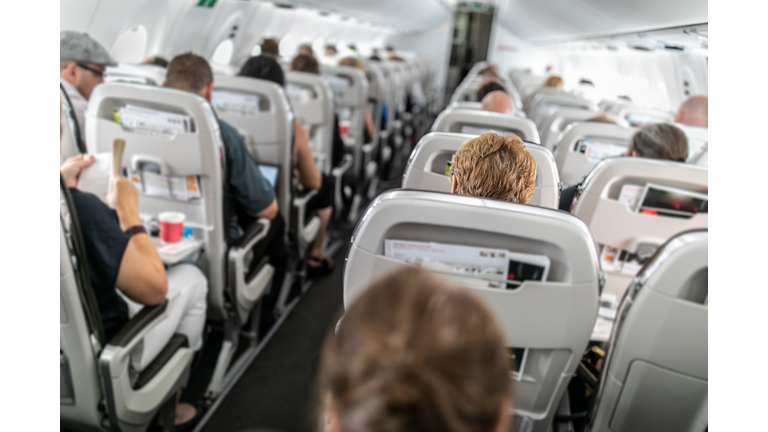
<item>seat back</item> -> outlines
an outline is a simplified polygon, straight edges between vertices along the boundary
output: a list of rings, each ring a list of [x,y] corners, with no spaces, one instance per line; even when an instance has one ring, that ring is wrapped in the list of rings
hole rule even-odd
[[[107,83],[119,82],[160,86],[164,85],[166,74],[166,69],[162,67],[153,65],[148,65],[125,63],[120,63],[116,66],[111,66],[106,68],[104,80]]]
[[[381,119],[382,107],[387,95],[388,91],[387,81],[384,75],[384,72],[377,62],[366,62],[366,77],[369,84],[368,106],[374,126],[374,135],[372,138],[372,143],[378,143],[381,127]]]
[[[421,138],[415,148],[409,160],[403,177],[402,188],[441,192],[451,192],[451,178],[447,173],[447,164],[462,145],[476,135],[439,132],[431,132]],[[558,209],[559,193],[559,180],[553,157],[550,151],[537,144],[525,143],[526,147],[533,157],[537,164],[536,183],[534,194],[529,204],[550,208]]]
[[[513,133],[525,141],[540,143],[539,135],[535,125],[531,120],[515,116],[480,110],[463,110],[455,109],[443,111],[436,119],[430,132],[446,132],[474,134],[478,135],[490,130],[500,133]]]
[[[364,125],[365,121],[364,112],[368,100],[369,88],[365,73],[358,68],[346,66],[333,66],[321,65],[321,71],[328,79],[334,93],[336,108],[340,125],[349,124],[348,132],[345,138],[345,144],[352,149],[354,160],[353,169],[356,174],[361,172],[362,166],[362,147],[364,140]]]
[[[209,281],[208,304],[209,316],[219,319],[224,318],[224,293],[227,277],[225,269],[229,221],[224,215],[225,205],[224,181],[225,177],[224,146],[218,121],[210,104],[203,97],[190,92],[161,87],[122,83],[111,83],[98,86],[94,91],[89,102],[87,128],[88,142],[96,145],[91,153],[111,153],[113,140],[118,137],[126,140],[122,164],[128,167],[139,184],[139,212],[144,220],[155,218],[162,212],[173,211],[185,214],[184,226],[193,228],[195,239],[202,240],[207,262],[203,269]],[[117,123],[115,111],[129,105],[190,117],[189,130],[185,132],[165,132]],[[199,198],[179,199],[174,187],[172,196],[166,189],[161,192],[157,187],[169,184],[149,173],[153,168],[161,175],[180,179],[182,184],[190,178],[199,182]],[[140,182],[143,177],[144,187]]]
[[[75,114],[65,90],[60,85],[61,113],[60,123],[62,128],[61,135],[61,148],[60,157],[62,163],[71,157],[81,154],[87,153],[86,145],[82,139],[84,136],[82,129],[82,125],[79,125]]]
[[[701,431],[707,429],[708,419],[708,235],[706,230],[684,232],[674,237],[658,250],[651,262],[635,278],[619,308],[607,352],[607,356],[591,418],[592,431]]]
[[[572,94],[560,92],[561,93],[540,93],[534,96],[531,100],[530,106],[527,112],[528,116],[537,126],[541,126],[546,118],[553,110],[565,108],[570,109],[587,111],[596,114],[599,110],[596,105],[589,101],[578,97]]]
[[[626,151],[630,143],[631,138],[635,130],[610,124],[593,122],[576,122],[567,126],[560,136],[554,152],[554,156],[559,174],[565,188],[580,183],[595,165],[605,157],[620,155]]]
[[[675,126],[681,129],[686,135],[688,139],[688,162],[692,164],[694,159],[700,160],[702,154],[706,154],[706,149],[708,146],[708,128],[677,123],[674,123]],[[703,166],[707,166],[705,159],[703,162]]]
[[[542,87],[541,84],[546,78],[538,80],[533,77],[528,79],[529,85],[522,85],[523,108],[530,117],[532,115],[531,106],[533,98],[540,94],[553,95],[562,95],[566,93],[556,88],[550,87]]]
[[[446,110],[461,109],[473,109],[477,110],[482,109],[482,103],[474,101],[456,101],[450,103],[446,108]]]
[[[627,121],[630,126],[635,127],[640,127],[646,124],[653,123],[672,123],[674,120],[674,114],[664,111],[642,107],[634,104],[622,104],[614,106],[610,113],[614,115],[617,118]]]
[[[461,278],[462,282],[484,300],[497,317],[505,333],[508,347],[528,349],[520,362],[522,376],[516,385],[515,414],[532,419],[534,432],[547,431],[552,421],[556,408],[587,345],[597,313],[599,285],[599,267],[595,244],[586,226],[576,218],[559,211],[495,200],[422,191],[389,191],[378,196],[371,204],[355,230],[344,270],[344,304],[347,308],[369,283],[389,271],[413,265],[386,252],[397,245],[386,246],[387,240],[429,242],[487,249],[492,248],[513,252],[547,256],[550,261],[549,273],[545,281],[525,281],[516,289],[491,289],[482,279]],[[446,277],[461,277],[449,270],[437,271]]]
[[[558,139],[565,128],[573,122],[581,121],[585,121],[595,116],[594,112],[580,109],[560,108],[555,108],[545,117],[538,129],[541,137],[541,144],[554,152]]]
[[[317,74],[293,71],[289,71],[285,74],[286,86],[285,91],[296,119],[307,130],[310,146],[317,161],[318,168],[325,174],[330,174],[332,167],[334,112],[334,104],[333,93],[327,80]]]
[[[291,227],[291,208],[293,161],[294,145],[293,129],[294,114],[283,89],[273,82],[252,78],[215,75],[213,105],[218,117],[237,129],[243,137],[249,151],[256,161],[281,166],[277,185],[277,199],[279,208],[287,226]],[[227,95],[243,98],[256,98],[258,109],[241,109],[236,106],[228,107],[225,103]]]
[[[587,177],[572,209],[572,213],[584,221],[603,250],[602,267],[606,277],[605,293],[621,298],[642,263],[661,245],[677,233],[694,229],[705,229],[708,225],[708,213],[696,213],[690,218],[638,213],[626,203],[631,190],[641,189],[648,183],[700,194],[708,194],[708,169],[676,162],[627,157],[607,158],[597,164]],[[637,255],[637,259],[627,262],[621,259],[623,252]],[[635,192],[635,201],[640,199],[639,192]]]
[[[90,286],[90,277],[86,265],[78,265],[87,261],[77,222],[72,211],[73,205],[66,189],[63,185],[60,189],[60,308],[60,348],[61,364],[60,387],[60,415],[62,427],[76,429],[100,429],[104,414],[97,409],[102,398],[102,389],[97,370],[96,358],[94,354],[104,342],[104,336],[97,304]]]
[[[698,151],[692,155],[688,161],[688,163],[695,165],[704,167],[708,167],[708,143],[706,143],[701,147],[700,147]]]

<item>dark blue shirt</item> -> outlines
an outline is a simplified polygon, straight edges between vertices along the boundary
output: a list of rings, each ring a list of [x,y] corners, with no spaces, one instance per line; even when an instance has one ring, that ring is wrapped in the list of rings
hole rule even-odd
[[[234,242],[238,237],[237,220],[235,216],[240,209],[250,214],[256,214],[266,209],[275,199],[274,189],[262,175],[255,160],[254,160],[236,129],[225,122],[220,120],[225,149],[228,186],[229,214],[232,215],[230,221],[230,239]]]
[[[129,236],[125,235],[120,227],[116,212],[108,207],[98,198],[94,195],[71,188],[70,191],[81,230],[86,252],[88,267],[92,286],[98,306],[101,319],[107,341],[113,338],[128,321],[128,308],[123,298],[119,296],[115,290],[116,281],[122,259],[129,241]]]

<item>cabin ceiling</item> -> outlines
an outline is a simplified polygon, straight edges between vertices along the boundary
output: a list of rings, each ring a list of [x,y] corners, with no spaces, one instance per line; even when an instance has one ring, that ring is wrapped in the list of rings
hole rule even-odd
[[[499,23],[515,35],[528,42],[545,44],[555,42],[616,34],[690,25],[708,22],[708,7],[707,0],[500,0],[497,13]]]
[[[450,6],[443,0],[297,0],[289,3],[318,10],[336,13],[342,16],[346,15],[381,24],[385,24],[401,31],[423,31],[439,26],[448,20],[453,13]],[[281,4],[280,0],[274,3]]]

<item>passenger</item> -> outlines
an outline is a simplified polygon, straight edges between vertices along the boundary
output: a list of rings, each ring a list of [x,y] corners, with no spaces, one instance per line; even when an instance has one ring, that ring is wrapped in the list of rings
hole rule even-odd
[[[85,114],[90,96],[95,87],[104,82],[103,78],[106,66],[113,66],[118,64],[109,54],[105,48],[87,34],[70,31],[62,31],[60,35],[60,82],[65,91],[75,115],[81,134],[81,140],[85,143]]]
[[[163,68],[167,68],[168,66],[168,62],[165,58],[158,56],[152,56],[154,57],[149,57],[141,61],[140,64],[144,64],[158,66]]]
[[[452,179],[451,192],[456,194],[495,199],[517,203],[527,204],[534,194],[537,164],[520,138],[515,135],[502,135],[491,132],[486,132],[478,137],[468,140],[455,154],[451,168]]]
[[[334,263],[323,253],[323,241],[332,214],[334,201],[334,183],[333,178],[320,172],[315,163],[306,132],[298,123],[294,121],[294,140],[296,171],[300,183],[309,190],[318,190],[317,194],[309,200],[306,207],[307,215],[316,212],[321,222],[317,237],[310,251],[307,265],[310,278],[329,274],[333,271]],[[249,59],[242,67],[238,75],[241,76],[271,81],[283,87],[285,86],[284,74],[280,65],[274,58],[265,56],[257,56]],[[306,59],[308,64],[310,59]]]
[[[69,159],[60,167],[60,173],[69,189],[82,233],[91,283],[107,341],[112,340],[117,334],[143,307],[161,304],[170,293],[178,293],[175,305],[168,310],[166,318],[146,333],[139,349],[132,354],[131,363],[135,371],[142,372],[158,354],[176,332],[186,336],[190,350],[199,351],[202,346],[202,334],[206,316],[208,282],[202,272],[195,266],[188,264],[175,265],[166,271],[157,251],[141,223],[138,206],[138,193],[132,182],[124,177],[112,177],[107,200],[109,207],[93,194],[82,192],[77,189],[80,173],[94,163],[94,158],[81,155]],[[194,425],[202,415],[202,404],[179,403],[180,391],[177,396],[175,422],[178,430]]]
[[[327,45],[324,52],[324,56],[333,57],[337,55],[337,50],[335,46],[333,45]]]
[[[682,104],[675,118],[675,122],[677,123],[708,128],[708,96],[699,95],[691,97]]]
[[[256,162],[252,157],[237,130],[227,123],[219,120],[224,143],[227,181],[228,212],[231,216],[229,223],[229,239],[233,244],[239,238],[238,225],[244,232],[259,218],[265,218],[271,221],[269,229],[264,240],[254,250],[254,257],[268,256],[276,271],[273,281],[274,288],[262,306],[264,324],[270,323],[271,309],[276,301],[285,274],[287,249],[284,243],[285,221],[280,213],[273,188],[262,175]],[[213,74],[207,61],[199,56],[189,53],[174,57],[168,67],[165,86],[196,93],[211,101],[213,88]],[[257,265],[260,260],[254,259],[251,264]]]
[[[475,99],[477,101],[482,101],[485,97],[487,95],[492,92],[497,91],[502,91],[506,93],[506,89],[499,83],[493,81],[480,86],[476,92]]]
[[[487,73],[483,75],[481,81],[480,86],[482,86],[490,82],[496,82],[500,84],[504,83],[503,82],[501,78],[497,75],[496,74],[491,72],[492,73]]]
[[[605,112],[600,112],[600,113],[593,117],[586,120],[584,121],[591,122],[597,122],[611,124],[617,125],[617,122],[610,118],[606,116]]]
[[[495,317],[483,302],[466,289],[452,284],[418,268],[410,268],[387,275],[375,282],[358,297],[348,309],[335,334],[331,331],[325,340],[319,374],[320,407],[319,414],[325,421],[325,432],[504,432],[509,431],[513,406],[509,355],[506,348],[504,335]]]
[[[310,56],[314,58],[314,54],[312,48],[310,44],[303,44],[299,46],[298,51],[297,51],[299,55],[306,55]]]
[[[370,111],[366,103],[364,110],[365,142],[369,142],[373,139],[375,128]],[[366,71],[365,66],[363,62],[357,58],[351,57],[348,57],[340,59],[338,64],[341,66],[345,66],[354,67],[360,69],[364,74]]]
[[[486,111],[512,115],[515,113],[515,107],[512,99],[506,92],[499,90],[488,93],[482,100],[482,109]]]
[[[320,75],[319,63],[315,57],[307,54],[302,54],[300,53],[293,59],[290,66],[290,70],[311,73]]]
[[[280,58],[279,49],[279,44],[277,39],[273,38],[267,38],[263,40],[260,47],[262,55],[268,55],[278,59]]]
[[[685,162],[688,154],[688,139],[682,130],[670,124],[658,123],[643,125],[632,137],[626,156],[647,158],[680,162]],[[570,211],[574,199],[581,184],[562,189],[559,205],[559,210]]]
[[[543,83],[543,87],[547,87],[556,88],[561,91],[565,91],[564,83],[563,79],[561,77],[557,76],[551,76]]]
[[[484,68],[482,68],[479,72],[478,70],[478,75],[483,75],[492,74],[498,76],[499,70],[498,66],[494,64],[489,64]]]

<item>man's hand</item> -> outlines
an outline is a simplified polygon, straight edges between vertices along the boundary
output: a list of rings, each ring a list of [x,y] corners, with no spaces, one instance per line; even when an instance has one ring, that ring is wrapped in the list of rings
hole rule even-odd
[[[60,172],[66,183],[69,188],[76,188],[78,185],[79,177],[83,169],[92,165],[95,160],[93,156],[78,155],[70,158],[64,162],[60,169]]]
[[[138,212],[138,193],[134,185],[128,178],[116,176],[110,172],[110,189],[107,195],[107,202],[117,213],[121,228],[124,229],[141,223]]]

